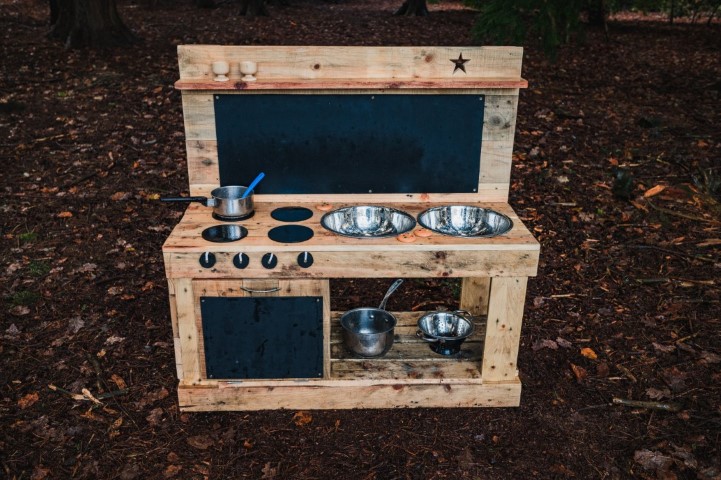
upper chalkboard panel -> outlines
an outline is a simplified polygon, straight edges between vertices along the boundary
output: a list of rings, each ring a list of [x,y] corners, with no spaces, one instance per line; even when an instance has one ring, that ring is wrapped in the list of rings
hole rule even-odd
[[[477,192],[484,106],[484,95],[326,95],[259,94],[249,95],[215,94],[214,103],[220,185],[246,185],[258,172],[265,171],[266,177],[256,190],[257,194],[328,194],[433,192],[438,193],[472,193]]]

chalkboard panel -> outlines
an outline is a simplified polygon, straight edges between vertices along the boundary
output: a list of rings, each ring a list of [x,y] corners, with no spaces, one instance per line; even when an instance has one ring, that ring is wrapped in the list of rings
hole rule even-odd
[[[323,372],[322,297],[201,297],[201,311],[207,378],[218,379],[320,378]]]
[[[394,95],[332,95],[254,94],[250,95],[214,95],[214,100],[220,181],[221,185],[246,185],[262,170],[267,176],[255,191],[260,194],[439,193],[474,193],[478,185],[484,104],[484,95]]]

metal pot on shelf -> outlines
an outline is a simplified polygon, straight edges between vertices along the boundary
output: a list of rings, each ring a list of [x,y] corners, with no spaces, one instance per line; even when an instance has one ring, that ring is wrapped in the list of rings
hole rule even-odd
[[[403,279],[398,279],[389,288],[378,308],[367,307],[354,309],[344,313],[340,319],[344,344],[352,352],[364,357],[378,357],[386,354],[392,346],[394,339],[394,329],[397,323],[396,317],[384,309],[391,294],[403,283]]]

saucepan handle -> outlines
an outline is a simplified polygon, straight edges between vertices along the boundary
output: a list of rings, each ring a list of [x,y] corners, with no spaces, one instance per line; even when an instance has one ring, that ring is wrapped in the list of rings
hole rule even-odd
[[[198,202],[202,203],[204,206],[208,206],[208,198],[200,196],[192,196],[190,197],[168,197],[160,198],[161,201],[166,202],[184,202],[182,203]]]
[[[272,293],[277,292],[281,290],[280,287],[278,287],[267,289],[252,289],[241,286],[239,286],[240,289],[248,293]]]

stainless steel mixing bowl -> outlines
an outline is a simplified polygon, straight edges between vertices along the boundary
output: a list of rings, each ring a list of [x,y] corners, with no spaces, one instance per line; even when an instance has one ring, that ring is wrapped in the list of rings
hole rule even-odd
[[[321,225],[329,231],[345,236],[356,238],[378,238],[398,235],[406,232],[415,227],[416,223],[415,219],[405,212],[387,207],[363,205],[341,208],[327,213],[321,219]]]
[[[418,218],[418,222],[424,227],[428,229],[444,235],[459,237],[492,237],[507,233],[513,226],[511,219],[505,215],[493,210],[474,206],[460,205],[433,207],[421,213]]]

